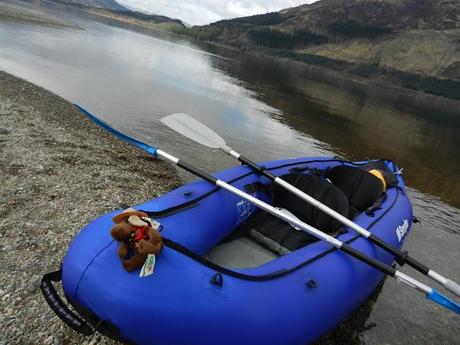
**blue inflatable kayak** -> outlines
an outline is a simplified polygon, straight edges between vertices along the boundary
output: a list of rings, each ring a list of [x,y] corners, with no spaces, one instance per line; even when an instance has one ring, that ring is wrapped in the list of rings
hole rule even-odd
[[[68,301],[81,316],[100,332],[112,338],[138,344],[185,344],[189,345],[218,344],[259,344],[270,345],[305,344],[313,341],[336,327],[368,298],[384,277],[379,271],[318,240],[281,256],[266,248],[260,248],[248,239],[227,240],[229,236],[256,212],[255,207],[237,196],[201,180],[196,180],[157,198],[133,207],[146,212],[162,225],[163,249],[156,259],[153,274],[141,278],[138,270],[129,273],[122,267],[118,254],[118,243],[111,237],[112,219],[120,210],[101,216],[81,230],[72,243],[63,261],[61,270],[50,280],[62,280],[63,290]],[[354,221],[395,247],[401,247],[412,224],[412,208],[401,176],[397,174],[398,186],[386,190],[386,196],[372,212],[362,212],[355,216]],[[333,157],[288,159],[261,163],[273,174],[279,176],[295,171],[307,174],[341,165],[359,167],[369,162],[344,162]],[[219,178],[270,203],[270,193],[258,188],[249,190],[248,186],[265,186],[270,182],[243,165],[214,174]],[[336,237],[369,256],[391,265],[395,258],[345,227]],[[89,328],[81,318],[76,317],[65,307],[60,307],[61,318],[85,332],[89,332]],[[391,161],[382,161],[392,173],[398,168]],[[245,263],[245,256],[251,257],[251,247],[256,254],[252,263]],[[56,306],[60,302],[56,294]]]

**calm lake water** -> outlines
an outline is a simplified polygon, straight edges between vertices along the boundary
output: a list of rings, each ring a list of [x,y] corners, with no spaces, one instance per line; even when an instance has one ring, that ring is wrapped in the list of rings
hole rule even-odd
[[[440,101],[333,78],[302,64],[273,58],[245,54],[164,34],[142,33],[94,21],[80,11],[35,1],[35,5],[76,25],[79,29],[43,27],[16,23],[0,23],[0,68],[44,87],[73,102],[78,103],[120,130],[212,171],[236,165],[235,161],[215,151],[209,151],[173,132],[159,122],[162,117],[175,112],[189,113],[224,136],[230,146],[256,160],[313,155],[337,155],[347,159],[392,158],[403,168],[409,186],[415,214],[423,221],[415,226],[404,247],[422,261],[455,280],[460,281],[460,207],[460,114],[459,108],[443,106]],[[460,329],[458,317],[428,302],[410,289],[387,280],[375,304],[363,316],[362,325],[373,326],[360,331],[359,338],[364,344],[458,344]],[[352,338],[344,338],[339,343],[351,342]],[[184,181],[192,178],[183,174]]]

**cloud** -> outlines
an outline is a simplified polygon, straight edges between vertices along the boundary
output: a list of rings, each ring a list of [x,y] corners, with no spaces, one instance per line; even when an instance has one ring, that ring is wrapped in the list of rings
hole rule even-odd
[[[227,19],[252,15],[276,11],[306,3],[311,3],[317,0],[249,0],[245,1],[231,0],[133,0],[116,0],[121,4],[137,10],[166,16],[183,20],[187,23],[194,25],[201,25],[206,24],[223,19]]]

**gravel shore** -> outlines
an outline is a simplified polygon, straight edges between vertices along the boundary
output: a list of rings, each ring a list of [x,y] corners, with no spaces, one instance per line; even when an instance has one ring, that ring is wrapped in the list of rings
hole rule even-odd
[[[39,286],[41,275],[57,268],[71,241],[80,228],[99,215],[115,209],[124,208],[158,196],[178,186],[180,182],[173,167],[163,161],[155,159],[113,137],[86,118],[67,101],[39,87],[0,71],[0,251],[0,344],[113,344],[109,340],[98,335],[87,338],[82,337],[65,326],[49,309],[40,292]]]

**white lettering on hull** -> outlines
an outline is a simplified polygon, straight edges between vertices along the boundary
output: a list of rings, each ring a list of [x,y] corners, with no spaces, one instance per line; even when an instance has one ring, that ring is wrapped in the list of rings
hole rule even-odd
[[[398,238],[398,241],[401,242],[404,237],[408,232],[409,226],[408,220],[404,218],[403,223],[403,224],[398,226],[396,229],[396,234]]]

